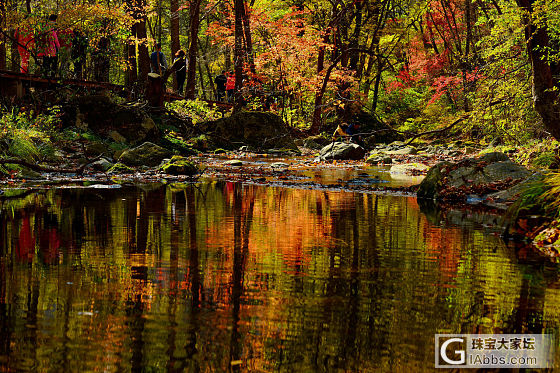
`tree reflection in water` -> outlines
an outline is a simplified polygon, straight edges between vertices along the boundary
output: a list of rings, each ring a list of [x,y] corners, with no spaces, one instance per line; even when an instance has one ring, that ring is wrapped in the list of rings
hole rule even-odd
[[[40,191],[1,201],[0,281],[0,370],[78,371],[99,370],[237,371],[270,370],[324,371],[329,370],[433,370],[433,334],[438,333],[531,332],[556,331],[560,318],[557,268],[520,259],[499,238],[472,224],[455,225],[422,213],[414,198],[354,193],[265,187],[217,182],[198,185],[145,185],[115,189],[64,189]]]

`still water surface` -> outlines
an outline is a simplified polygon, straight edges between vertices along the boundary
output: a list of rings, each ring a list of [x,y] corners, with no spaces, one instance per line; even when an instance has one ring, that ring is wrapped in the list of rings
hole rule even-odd
[[[555,266],[527,259],[525,254],[508,247],[487,223],[469,223],[465,216],[455,219],[420,209],[415,198],[346,192],[294,189],[209,181],[199,185],[150,185],[112,189],[68,189],[44,190],[0,202],[0,371],[82,372],[89,371],[372,371],[432,371],[434,366],[433,343],[435,333],[556,332],[560,324],[560,280]]]

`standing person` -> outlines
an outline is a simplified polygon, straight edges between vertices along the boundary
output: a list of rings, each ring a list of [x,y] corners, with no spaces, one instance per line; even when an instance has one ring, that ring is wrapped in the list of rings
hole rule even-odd
[[[167,68],[167,65],[165,55],[161,51],[161,47],[160,43],[156,43],[155,46],[155,50],[151,55],[150,57],[151,61],[151,71],[152,73],[156,73],[162,76]]]
[[[60,47],[57,55],[57,59],[60,63],[59,74],[60,77],[64,78],[68,77],[70,68],[72,43],[74,38],[74,31],[70,28],[63,29],[59,29],[57,32],[57,36],[59,41]]]
[[[80,29],[76,28],[74,31],[74,36],[72,40],[71,58],[73,62],[74,68],[74,75],[76,79],[84,79],[84,65],[86,60],[88,41],[87,37],[84,35]]]
[[[235,81],[236,81],[234,72],[230,72],[228,77],[227,78],[226,87],[228,102],[233,102],[234,98],[235,90]]]
[[[54,14],[49,16],[45,31],[40,36],[41,44],[38,56],[42,58],[42,74],[48,77],[54,77],[56,73],[58,59],[57,54],[60,47],[56,29],[56,25],[57,15]]]
[[[187,67],[187,63],[186,54],[184,50],[180,49],[180,50],[176,52],[174,61],[172,62],[174,67],[178,60],[182,60],[179,65],[176,69],[177,89],[178,95],[182,95],[183,88],[186,78]]]
[[[16,30],[16,34],[15,37],[17,41],[17,46],[20,57],[20,72],[26,74],[28,73],[29,62],[30,56],[30,52],[34,47],[34,40],[32,31],[30,31],[28,26],[24,26]]]
[[[226,95],[226,86],[228,78],[227,78],[225,74],[227,72],[223,71],[222,71],[220,75],[216,76],[214,82],[216,85],[217,98],[216,96],[217,101],[223,101]]]

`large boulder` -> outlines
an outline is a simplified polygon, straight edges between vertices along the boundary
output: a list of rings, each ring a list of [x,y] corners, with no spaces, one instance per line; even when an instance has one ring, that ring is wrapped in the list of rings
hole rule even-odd
[[[328,145],[322,148],[320,152],[320,159],[356,160],[363,159],[366,153],[365,149],[358,145],[353,143],[336,142]]]
[[[418,188],[418,197],[432,199],[462,199],[474,195],[483,197],[491,193],[511,187],[524,180],[531,175],[530,171],[524,167],[513,162],[504,153],[490,153],[478,158],[469,158],[457,163],[442,162],[432,167]]]
[[[280,117],[272,113],[264,112],[239,112],[228,117],[212,121],[204,122],[197,125],[198,129],[210,138],[217,147],[229,149],[237,149],[241,145],[247,145],[250,147],[258,149],[297,149],[297,148],[287,126]]]
[[[96,133],[106,137],[113,137],[115,130],[120,134],[118,142],[126,141],[134,144],[139,143],[147,139],[158,138],[158,130],[154,122],[144,109],[144,105],[137,104],[127,105],[123,105],[119,104],[106,95],[100,94],[77,96],[68,106],[64,108],[66,125],[74,125],[82,130],[89,129]]]
[[[171,152],[164,148],[150,142],[146,142],[132,149],[125,150],[121,155],[118,161],[129,166],[146,166],[153,167],[159,165],[165,159],[171,157]]]

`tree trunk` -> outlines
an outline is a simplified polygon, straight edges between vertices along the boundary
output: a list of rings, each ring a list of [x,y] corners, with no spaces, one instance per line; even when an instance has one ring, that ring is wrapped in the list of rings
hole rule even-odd
[[[363,5],[361,1],[357,1],[355,4],[356,11],[355,20],[355,26],[354,31],[351,38],[349,48],[360,48],[359,42],[361,33],[362,25],[362,13]],[[357,70],[358,63],[360,54],[355,53],[350,57],[349,66],[350,69]]]
[[[243,2],[242,15],[242,21],[244,30],[245,42],[246,52],[248,60],[251,73],[255,74],[256,72],[253,53],[252,40],[250,24],[249,12],[244,0]]]
[[[557,64],[551,65],[547,58],[546,53],[549,48],[550,40],[546,28],[535,26],[532,22],[531,17],[535,0],[517,0],[517,5],[527,12],[524,18],[525,30],[525,37],[527,45],[527,51],[532,68],[533,82],[533,100],[535,109],[541,117],[546,128],[556,139],[560,139],[560,116],[559,87],[560,65]]]
[[[235,37],[234,52],[235,58],[234,62],[235,70],[235,94],[234,111],[240,110],[242,102],[242,95],[241,88],[242,90],[243,68],[244,57],[243,42],[244,35],[243,28],[243,23],[242,19],[244,10],[244,0],[234,0],[235,22]]]
[[[6,70],[6,42],[7,40],[3,32],[8,32],[5,26],[6,23],[3,15],[6,14],[6,5],[4,0],[0,0],[0,31],[3,31],[0,35],[0,69]]]
[[[146,13],[142,10],[141,16],[139,21],[136,26],[136,30],[137,38],[139,42],[138,47],[138,60],[139,80],[142,82],[146,82],[147,77],[150,71],[150,59],[148,47],[147,42],[146,19]],[[144,5],[144,0],[137,0],[137,6],[143,9]]]
[[[179,36],[180,32],[179,15],[179,0],[170,0],[170,10],[171,14],[170,19],[170,26],[171,48],[171,54],[170,58],[171,64],[176,53],[180,48],[180,41]],[[177,89],[177,83],[176,76],[177,75],[173,74],[173,90],[176,91]]]
[[[196,65],[198,45],[197,46],[200,20],[200,8],[201,0],[192,0],[190,3],[190,16],[189,39],[188,62],[187,79],[186,77],[185,97],[188,99],[195,99],[196,74]]]
[[[126,47],[127,53],[128,68],[127,71],[127,81],[129,86],[133,85],[137,81],[138,77],[137,65],[136,54],[136,39],[135,41],[136,33],[136,23],[131,27],[132,41],[131,39]]]

